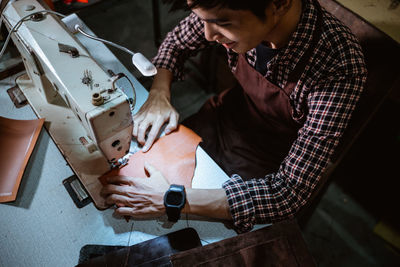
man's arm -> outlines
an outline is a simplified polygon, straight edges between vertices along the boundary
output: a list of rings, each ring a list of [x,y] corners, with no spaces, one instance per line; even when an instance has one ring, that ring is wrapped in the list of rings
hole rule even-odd
[[[224,189],[191,189],[186,189],[186,197],[187,201],[183,210],[181,211],[184,213],[214,218],[228,220],[232,220],[232,217],[230,213],[226,194]]]
[[[149,97],[139,111],[134,117],[134,125],[133,134],[137,139],[140,144],[144,145],[143,152],[148,151],[157,137],[162,126],[167,122],[166,131],[166,135],[177,128],[179,115],[170,103],[170,92],[171,84],[174,78],[181,79],[183,76],[183,64],[187,57],[194,54],[201,48],[205,47],[207,43],[204,37],[202,24],[198,17],[192,13],[175,27],[167,36],[159,48],[157,56],[152,60],[158,71],[150,90]]]
[[[122,216],[131,216],[134,218],[152,218],[166,214],[163,200],[164,196],[170,185],[159,171],[149,164],[145,163],[146,172],[150,174],[148,178],[140,177],[133,177],[117,176],[107,178],[108,184],[102,188],[101,194],[106,198],[106,203],[111,205],[115,204],[117,206],[116,213]],[[183,213],[228,220],[232,220],[230,213],[225,190],[221,189],[194,189],[188,188],[186,191],[186,203],[182,211]]]

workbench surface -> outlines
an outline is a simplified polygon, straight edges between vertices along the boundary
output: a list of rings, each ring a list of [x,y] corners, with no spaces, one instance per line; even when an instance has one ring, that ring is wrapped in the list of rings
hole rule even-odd
[[[0,204],[0,266],[75,266],[78,262],[80,249],[86,244],[113,245],[131,245],[174,231],[187,227],[193,227],[198,233],[204,244],[236,235],[234,231],[226,228],[223,223],[200,220],[190,220],[184,216],[182,220],[170,227],[164,226],[165,218],[157,220],[130,220],[129,222],[113,217],[113,209],[99,211],[92,203],[80,209],[76,207],[63,185],[62,181],[74,174],[71,169],[45,129],[43,128],[27,167],[15,202],[5,203]],[[137,97],[135,113],[144,102],[148,94],[146,90],[103,44],[77,35],[93,56],[105,69],[110,69],[117,73],[122,72],[128,75],[135,85]],[[221,184],[229,178],[199,146],[197,150],[197,165],[193,182],[193,188],[221,188]],[[33,119],[37,118],[29,105],[17,109],[10,100],[6,90],[15,85],[14,79],[21,73],[0,81],[0,115],[14,119]]]

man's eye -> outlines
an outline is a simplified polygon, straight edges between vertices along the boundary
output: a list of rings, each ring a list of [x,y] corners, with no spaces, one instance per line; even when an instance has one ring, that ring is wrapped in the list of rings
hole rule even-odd
[[[227,27],[231,25],[231,23],[217,23],[218,26],[223,27]]]

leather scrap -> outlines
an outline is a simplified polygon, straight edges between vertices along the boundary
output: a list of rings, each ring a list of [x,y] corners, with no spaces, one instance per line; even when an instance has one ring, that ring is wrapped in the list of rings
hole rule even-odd
[[[16,198],[18,190],[23,174],[38,138],[45,119],[29,120],[17,120],[6,118],[0,116],[0,195],[0,203],[14,201]]]
[[[191,188],[196,164],[196,150],[198,145],[201,141],[201,139],[198,135],[188,128],[182,125],[179,125],[177,130],[158,139],[149,151],[145,153],[139,151],[129,157],[128,164],[120,169],[114,169],[99,178],[103,185],[106,183],[105,178],[118,175],[133,177],[148,177],[144,169],[144,162],[148,162],[162,173],[169,183],[184,185],[187,188]]]

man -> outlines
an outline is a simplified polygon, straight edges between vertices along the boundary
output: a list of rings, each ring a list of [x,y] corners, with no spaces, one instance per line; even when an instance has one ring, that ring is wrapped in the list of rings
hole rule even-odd
[[[166,134],[177,128],[178,114],[170,103],[170,86],[173,79],[182,77],[182,66],[185,58],[212,42],[221,43],[227,50],[228,64],[238,81],[237,86],[210,99],[199,112],[184,122],[204,139],[203,149],[232,177],[222,185],[222,189],[208,190],[186,189],[186,204],[181,212],[231,220],[237,232],[247,232],[257,223],[268,223],[290,218],[306,203],[318,182],[348,123],[364,86],[367,74],[361,49],[355,38],[346,27],[322,8],[316,0],[237,0],[188,0],[186,4],[193,12],[167,35],[154,61],[158,71],[146,102],[135,116],[133,133],[146,151],[151,147],[162,125],[167,122]],[[165,213],[163,197],[169,186],[160,172],[150,166],[146,166],[151,178],[113,177],[103,191],[108,203],[125,205],[115,211],[120,214],[136,217],[158,216]],[[183,2],[176,0],[175,5]]]

